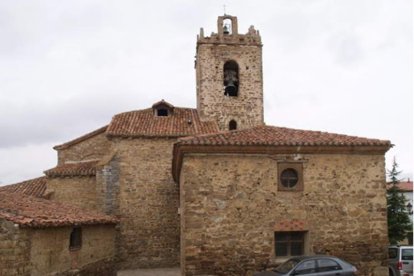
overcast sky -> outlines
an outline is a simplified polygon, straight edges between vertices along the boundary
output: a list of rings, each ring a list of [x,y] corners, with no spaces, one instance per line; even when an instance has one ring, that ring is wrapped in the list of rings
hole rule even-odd
[[[239,16],[239,33],[246,33],[250,25],[254,25],[260,32],[264,46],[263,53],[265,120],[267,124],[294,128],[325,131],[372,138],[389,139],[396,146],[386,154],[388,169],[395,155],[405,178],[413,175],[413,28],[411,0],[271,0],[267,1],[219,0],[201,1],[191,0],[113,1],[91,0],[68,1],[0,0],[0,184],[8,184],[43,175],[43,171],[56,165],[56,152],[51,148],[109,123],[112,116],[121,112],[146,108],[162,99],[181,107],[196,107],[194,59],[196,40],[200,27],[204,27],[206,36],[216,30],[217,16],[222,15],[224,3],[228,14]]]

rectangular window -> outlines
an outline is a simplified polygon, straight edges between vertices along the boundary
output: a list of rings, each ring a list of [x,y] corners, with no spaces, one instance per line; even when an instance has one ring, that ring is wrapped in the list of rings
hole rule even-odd
[[[304,255],[305,232],[275,232],[275,253],[276,257],[283,256],[295,256]]]
[[[401,259],[404,260],[411,260],[412,262],[413,258],[413,249],[402,249],[402,255]]]
[[[69,249],[72,250],[77,250],[81,248],[82,244],[82,230],[80,227],[77,227],[73,228],[71,233],[70,236],[70,240]]]

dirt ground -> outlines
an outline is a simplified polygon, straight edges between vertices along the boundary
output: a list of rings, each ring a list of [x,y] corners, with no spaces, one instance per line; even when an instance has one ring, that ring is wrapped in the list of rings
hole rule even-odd
[[[117,276],[180,276],[180,268],[178,267],[176,268],[170,268],[150,269],[144,269],[126,270],[118,271]]]

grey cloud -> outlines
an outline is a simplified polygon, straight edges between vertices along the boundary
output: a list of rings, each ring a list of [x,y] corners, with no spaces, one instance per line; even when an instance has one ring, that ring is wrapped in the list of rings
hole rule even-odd
[[[70,139],[75,138],[73,133],[79,133],[79,129],[85,129],[85,126],[94,127],[102,126],[107,123],[103,119],[109,116],[102,116],[102,110],[91,108],[90,102],[74,102],[65,104],[57,104],[53,107],[41,106],[37,106],[25,109],[25,112],[16,113],[10,110],[7,115],[2,112],[1,117],[3,118],[0,122],[0,128],[2,131],[0,138],[0,148],[12,147],[33,144],[38,144],[53,141],[64,141],[64,139]]]
[[[332,40],[328,43],[329,45],[329,49],[333,52],[335,62],[344,65],[351,65],[359,62],[363,59],[365,55],[365,51],[361,44],[361,39],[354,35],[350,34],[346,34],[342,33],[343,34],[337,34],[330,39]]]

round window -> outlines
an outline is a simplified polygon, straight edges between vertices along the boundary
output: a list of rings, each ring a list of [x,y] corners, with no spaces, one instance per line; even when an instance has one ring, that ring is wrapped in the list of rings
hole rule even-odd
[[[295,186],[298,182],[298,175],[297,171],[291,168],[290,168],[283,170],[280,176],[280,180],[283,186],[287,188],[291,188]]]

